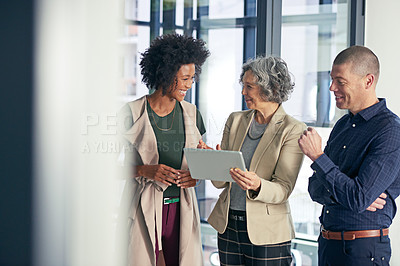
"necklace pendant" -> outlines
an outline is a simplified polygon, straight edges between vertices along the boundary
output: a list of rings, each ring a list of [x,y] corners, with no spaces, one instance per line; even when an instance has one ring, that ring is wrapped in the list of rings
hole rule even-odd
[[[176,111],[176,105],[173,110],[172,121],[170,127],[167,128],[163,128],[158,125],[156,121],[155,116],[156,115],[158,116],[151,108],[150,106],[151,113],[150,114],[153,119],[154,124],[157,129],[164,132],[171,130],[173,126],[174,122],[175,115]],[[168,113],[167,117],[169,115]]]
[[[252,121],[247,134],[250,139],[252,140],[256,140],[262,137],[265,131],[267,125],[266,124],[262,131],[254,133],[255,130],[256,132],[256,124],[255,126],[256,121],[254,120]]]

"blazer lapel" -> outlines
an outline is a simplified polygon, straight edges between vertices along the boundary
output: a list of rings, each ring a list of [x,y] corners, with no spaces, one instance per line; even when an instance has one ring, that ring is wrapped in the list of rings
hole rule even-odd
[[[283,123],[282,123],[286,115],[286,114],[281,104],[271,119],[270,123],[268,124],[266,129],[253,155],[250,166],[250,171],[254,171],[257,167],[262,157],[262,156],[269,147],[276,135],[279,133]]]
[[[237,132],[235,136],[231,150],[238,151],[240,150],[244,141],[251,122],[254,116],[255,111],[253,110],[251,110],[244,115],[242,119],[240,119],[239,124],[237,128]]]

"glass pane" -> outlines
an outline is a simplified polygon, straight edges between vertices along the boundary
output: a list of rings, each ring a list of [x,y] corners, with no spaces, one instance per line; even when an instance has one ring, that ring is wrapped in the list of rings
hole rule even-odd
[[[333,12],[336,12],[337,4],[338,0],[324,1],[327,2],[325,4],[321,4],[319,3],[323,1],[317,0],[283,0],[282,5],[283,3],[282,16],[293,15],[319,14],[321,9],[321,8],[328,7],[333,9]],[[347,2],[346,0],[344,1],[340,1],[343,2]],[[331,3],[327,3],[328,2],[332,2]]]
[[[209,18],[212,19],[230,18],[237,17],[243,17],[244,15],[244,1],[242,0],[232,0],[228,1],[224,0],[210,0],[208,1],[209,9]],[[200,1],[200,3],[204,2],[208,2],[206,1]]]
[[[207,144],[213,147],[221,142],[221,139],[224,125],[227,118],[232,111],[241,110],[242,105],[241,88],[239,81],[239,77],[241,69],[243,53],[243,29],[217,29],[208,31],[208,38],[207,42],[211,55],[207,61],[200,79],[199,100],[199,106],[207,127]]]
[[[234,111],[241,110],[242,104],[241,87],[239,83],[239,77],[243,60],[243,29],[218,29],[208,30],[208,35],[203,37],[207,43],[211,54],[203,67],[203,71],[200,77],[200,87],[198,92],[199,98],[199,108],[205,122],[207,132],[204,140],[209,146],[214,147],[221,142],[224,125],[230,113]],[[215,188],[210,181],[205,181],[197,190],[197,194],[199,205],[199,209],[202,222],[201,225],[202,241],[204,249],[204,261],[205,265],[219,265],[219,261],[217,245],[217,232],[206,221],[214,206],[222,190]]]
[[[124,18],[126,19],[133,20],[146,21],[146,22],[150,21],[150,1],[129,0],[125,0],[124,3]]]
[[[343,1],[339,4],[335,2],[331,4],[318,5],[318,1],[306,1],[302,6],[300,1],[288,0],[284,0],[283,5],[281,55],[288,64],[290,72],[294,75],[296,86],[291,98],[284,106],[288,112],[297,118],[311,125],[322,126],[328,126],[333,124],[335,120],[343,114],[343,112],[335,108],[334,99],[329,91],[330,77],[329,73],[332,62],[337,53],[347,47],[348,43],[348,5],[347,1]]]
[[[140,53],[143,53],[149,45],[150,33],[149,26],[124,25],[123,28],[123,37],[121,37],[119,41],[121,45],[119,59],[120,77],[121,83],[119,89],[119,94],[121,98],[121,103],[127,102],[140,97],[148,93],[148,89],[146,87],[141,81],[141,77],[139,64],[140,60]]]
[[[145,21],[149,22],[150,20],[150,7],[151,1],[146,1],[132,0],[130,1],[135,1],[137,4],[137,20],[141,21]]]
[[[137,19],[137,10],[136,1],[134,0],[125,0],[124,3],[124,18],[127,19],[133,20]]]
[[[333,124],[345,112],[336,108],[333,94],[329,91],[330,81],[330,69],[336,54],[348,46],[349,35],[348,28],[349,23],[348,12],[348,1],[333,1],[329,4],[322,4],[317,0],[282,0],[282,25],[281,56],[286,61],[295,81],[295,89],[290,99],[283,105],[286,111],[298,119],[316,128],[325,143],[328,138]],[[319,218],[322,206],[312,201],[308,193],[308,178],[312,175],[311,160],[305,158],[294,190],[289,199],[297,238],[313,240],[317,239],[320,227]],[[294,251],[303,261],[309,261],[311,265],[317,265],[317,259],[316,255],[317,249],[315,242],[308,245],[298,245],[294,239]]]
[[[176,0],[176,17],[175,22],[177,26],[183,26],[184,24],[184,0]]]

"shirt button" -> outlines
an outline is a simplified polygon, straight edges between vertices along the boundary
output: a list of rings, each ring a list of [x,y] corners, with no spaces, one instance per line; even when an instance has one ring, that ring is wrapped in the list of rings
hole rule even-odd
[[[327,210],[326,213],[329,214],[329,210]]]
[[[356,127],[356,124],[352,124],[352,127]]]
[[[328,190],[327,188],[327,192],[330,192],[329,188]]]
[[[371,258],[371,261],[374,261],[374,258]]]
[[[383,258],[382,256],[381,260],[385,260],[384,256]]]
[[[344,144],[343,149],[346,149],[346,145],[345,146]]]

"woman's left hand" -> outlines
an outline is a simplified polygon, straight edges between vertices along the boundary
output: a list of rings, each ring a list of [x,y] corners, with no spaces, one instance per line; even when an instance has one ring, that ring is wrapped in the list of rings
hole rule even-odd
[[[253,190],[258,192],[260,190],[261,184],[261,180],[259,176],[254,172],[244,171],[238,168],[234,168],[230,169],[230,174],[234,181],[244,190]]]
[[[179,172],[177,182],[177,186],[183,188],[187,188],[194,187],[196,184],[197,180],[192,178],[189,170],[179,170]]]

